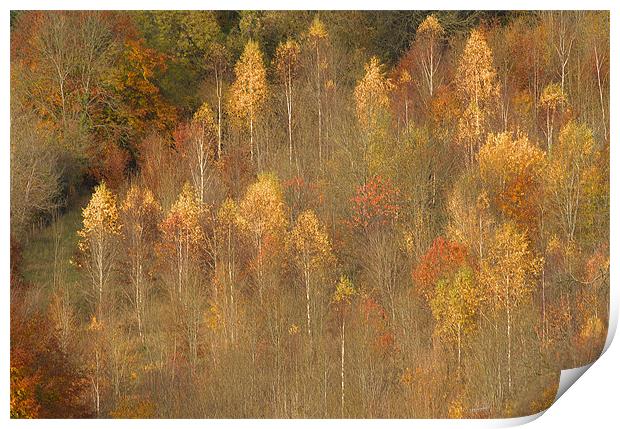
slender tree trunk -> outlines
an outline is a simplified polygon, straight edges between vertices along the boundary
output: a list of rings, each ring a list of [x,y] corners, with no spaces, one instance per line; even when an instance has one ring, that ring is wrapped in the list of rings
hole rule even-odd
[[[293,150],[292,137],[292,83],[291,66],[289,62],[288,67],[288,88],[285,89],[287,93],[287,104],[288,122],[289,144],[289,163],[292,164],[292,154]]]
[[[222,98],[222,86],[223,82],[222,82],[220,74],[216,68],[216,89],[217,99],[218,109],[217,107],[218,117],[218,160],[221,159],[222,145],[222,110],[221,106]]]
[[[254,149],[253,130],[253,122],[252,115],[250,115],[250,140],[251,158],[252,162],[254,159]]]
[[[606,117],[605,108],[603,98],[603,94],[600,73],[601,68],[600,61],[596,45],[594,46],[597,74],[597,80],[599,92],[599,97],[601,106],[602,120],[604,128],[604,134],[606,141],[608,136]]]
[[[461,374],[461,328],[459,325],[457,332],[457,340],[458,356],[457,360],[458,364],[458,371],[459,377]]]
[[[511,394],[512,384],[512,379],[511,356],[511,315],[510,306],[507,302],[506,306],[507,318],[507,360],[508,382],[508,393]]]
[[[343,314],[341,330],[341,418],[344,418],[345,392],[345,319]]]
[[[311,338],[311,327],[310,304],[310,275],[307,267],[306,269],[305,267],[304,274],[306,293],[306,298],[307,320],[307,330],[309,338]]]
[[[320,66],[320,55],[319,44],[317,40],[316,47],[317,69],[317,91],[318,113],[318,148],[319,162],[319,166],[322,167],[322,116],[321,89]]]
[[[99,352],[97,349],[95,352],[96,371],[95,376],[94,390],[95,396],[96,416],[100,418],[100,385],[99,381],[100,369],[100,365]]]

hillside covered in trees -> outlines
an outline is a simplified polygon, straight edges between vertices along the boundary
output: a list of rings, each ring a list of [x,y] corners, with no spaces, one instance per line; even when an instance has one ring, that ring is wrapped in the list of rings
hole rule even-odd
[[[378,418],[503,417],[533,414],[549,406],[555,397],[560,370],[592,362],[603,349],[609,317],[609,12],[240,11],[164,11],[142,12],[88,11],[11,12],[11,417],[188,418]]]

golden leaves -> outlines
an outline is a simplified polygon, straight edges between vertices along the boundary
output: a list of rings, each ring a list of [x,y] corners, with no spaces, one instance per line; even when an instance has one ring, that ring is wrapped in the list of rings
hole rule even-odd
[[[515,138],[510,132],[495,134],[488,134],[487,142],[479,151],[479,169],[482,182],[491,200],[502,213],[524,226],[533,227],[535,223],[537,198],[541,194],[543,186],[543,175],[547,165],[544,152],[529,141],[526,135],[519,135]]]
[[[475,327],[475,319],[481,299],[480,292],[475,282],[473,270],[464,265],[453,275],[438,281],[430,303],[432,313],[437,323],[435,327],[435,335],[453,342],[458,339],[460,335],[472,331]]]
[[[436,37],[440,36],[444,34],[444,30],[439,21],[434,14],[431,14],[426,17],[418,27],[416,33],[416,37],[421,36],[425,36]]]
[[[546,176],[548,189],[552,197],[552,207],[560,219],[569,242],[573,239],[577,230],[577,224],[589,214],[583,210],[588,207],[587,201],[595,197],[596,193],[605,193],[604,187],[597,184],[600,180],[600,171],[596,161],[598,155],[591,130],[584,124],[571,121],[562,128],[557,144],[551,148],[549,166]],[[581,220],[576,216],[582,215]]]
[[[309,37],[314,40],[317,41],[326,39],[328,37],[328,33],[323,23],[317,15],[316,15],[313,20],[309,29]]]
[[[464,101],[480,103],[486,101],[490,101],[498,95],[498,89],[496,72],[493,63],[492,53],[484,35],[480,30],[474,29],[471,33],[465,47],[459,63],[456,79],[458,93]]]
[[[379,124],[380,117],[386,113],[390,104],[389,94],[394,87],[393,83],[386,76],[384,69],[384,65],[380,62],[379,58],[375,56],[365,65],[365,75],[357,84],[354,91],[354,95],[356,103],[356,111],[359,122],[363,129],[368,132],[376,130]]]
[[[294,40],[288,39],[284,42],[282,42],[277,46],[274,61],[276,72],[279,78],[283,82],[289,82],[292,77],[296,75],[299,62],[299,58],[301,50],[300,45]]]
[[[126,214],[131,213],[135,213],[136,217],[143,218],[149,214],[153,214],[161,211],[161,207],[155,198],[152,192],[148,189],[141,189],[135,185],[131,185],[121,206],[121,212]]]
[[[322,266],[329,265],[333,260],[331,244],[327,233],[312,210],[306,210],[299,215],[289,237],[288,245],[292,252],[295,259],[300,266],[307,269],[312,270]]]
[[[481,262],[481,282],[487,293],[486,299],[494,298],[496,303],[503,308],[517,305],[533,291],[536,278],[542,268],[542,259],[535,256],[529,247],[529,242],[526,234],[521,232],[513,222],[506,222],[498,228],[485,257]]]
[[[356,291],[352,282],[346,275],[341,275],[340,279],[336,286],[336,289],[332,298],[332,302],[339,304],[350,304],[353,297],[356,293]]]
[[[199,124],[207,130],[215,132],[216,128],[216,123],[214,118],[214,114],[211,108],[207,102],[204,102],[200,107],[194,114],[192,119],[195,124]]]
[[[203,213],[203,209],[200,203],[195,190],[189,183],[185,183],[181,192],[177,200],[171,208],[167,216],[160,225],[163,235],[164,242],[172,243],[181,241],[187,245],[196,245],[205,237],[200,223],[200,219]]]
[[[255,238],[259,242],[268,236],[278,237],[282,237],[287,225],[286,210],[282,190],[279,181],[275,175],[267,173],[263,173],[259,175],[258,180],[247,188],[244,198],[240,201],[237,222],[241,230]]]
[[[459,120],[458,129],[459,140],[470,144],[471,149],[473,145],[483,135],[488,117],[493,110],[499,95],[499,86],[497,82],[497,75],[493,63],[492,54],[485,37],[481,31],[473,29],[467,42],[460,60],[455,81],[458,96],[464,105],[463,114]]]
[[[560,84],[555,83],[551,83],[544,88],[539,101],[540,105],[553,110],[560,104],[566,101],[566,98],[563,92]]]
[[[108,188],[104,182],[97,186],[86,208],[82,210],[83,222],[83,228],[78,233],[81,239],[78,245],[81,251],[85,252],[89,247],[88,241],[94,233],[99,236],[116,236],[120,234],[119,215],[116,200],[116,198]]]
[[[266,71],[263,60],[263,55],[257,42],[251,40],[248,41],[242,54],[234,69],[236,79],[232,85],[230,91],[229,110],[235,117],[246,119],[255,120],[260,110],[260,108],[266,100],[268,91],[266,75]]]

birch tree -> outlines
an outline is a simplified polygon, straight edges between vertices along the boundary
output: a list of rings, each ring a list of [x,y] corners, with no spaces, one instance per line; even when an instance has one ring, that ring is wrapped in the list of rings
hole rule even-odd
[[[221,160],[222,152],[222,140],[223,118],[223,97],[224,77],[229,73],[230,59],[230,53],[226,47],[220,43],[213,43],[210,47],[207,56],[208,68],[213,73],[213,77],[216,85],[215,89],[217,102],[217,158]]]
[[[564,93],[560,85],[556,84],[549,84],[544,88],[539,101],[539,105],[544,109],[546,116],[546,130],[545,134],[547,139],[547,151],[551,150],[553,142],[554,132],[554,125],[556,113],[561,106],[563,106],[566,100]]]
[[[110,279],[117,260],[118,241],[121,234],[121,229],[119,221],[119,215],[115,196],[110,191],[104,182],[97,186],[88,204],[82,211],[83,227],[78,233],[79,239],[78,247],[83,257],[84,264],[89,274],[96,299],[95,307],[100,321],[102,318],[105,295],[108,291]]]
[[[261,303],[263,299],[265,264],[272,249],[268,245],[282,242],[287,225],[287,219],[286,208],[280,183],[276,175],[264,173],[259,175],[258,180],[249,186],[242,200],[239,202],[237,224],[241,231],[248,237],[254,255],[253,260],[255,278]]]
[[[241,120],[247,121],[249,129],[250,139],[249,143],[251,155],[251,159],[254,160],[254,150],[255,146],[254,137],[254,127],[263,106],[267,99],[268,91],[266,75],[266,71],[263,60],[263,55],[257,42],[251,40],[246,43],[243,53],[234,68],[235,76],[235,80],[232,85],[230,92],[229,108],[232,114]],[[260,156],[259,145],[256,144],[256,155],[260,167]]]
[[[474,273],[470,267],[463,266],[452,276],[440,279],[437,283],[433,296],[430,302],[432,313],[436,321],[434,333],[437,337],[446,339],[450,343],[456,342],[457,350],[457,359],[459,375],[461,371],[461,356],[463,337],[473,331],[476,327],[476,320],[480,298],[480,294],[474,279]]]
[[[343,275],[337,284],[332,298],[332,302],[336,309],[340,323],[340,339],[341,345],[340,349],[341,353],[340,366],[341,394],[340,409],[341,407],[341,418],[345,418],[345,365],[346,325],[346,319],[353,299],[356,294],[353,284],[347,276]]]
[[[460,143],[467,146],[469,150],[469,163],[473,163],[475,155],[481,144],[482,139],[489,127],[489,119],[496,107],[499,94],[499,86],[497,80],[497,74],[493,64],[492,54],[484,35],[480,30],[476,29],[472,31],[459,61],[455,82],[457,93],[463,107],[463,111],[458,123],[458,138]]]
[[[275,60],[275,64],[276,72],[281,83],[283,84],[287,110],[287,118],[289,147],[289,162],[292,163],[293,151],[292,125],[293,109],[293,83],[297,74],[299,65],[300,47],[296,41],[289,39],[285,42],[281,42],[276,49]]]
[[[514,311],[531,295],[536,283],[536,278],[541,268],[541,259],[535,256],[530,248],[529,240],[526,235],[518,230],[514,223],[508,222],[501,225],[497,230],[486,256],[481,262],[481,282],[486,291],[486,296],[494,302],[499,310],[504,310],[506,318],[506,352],[508,393],[512,390],[512,334]]]
[[[191,173],[194,186],[197,191],[200,202],[204,204],[205,198],[205,190],[210,177],[209,165],[213,163],[214,155],[214,147],[216,139],[216,126],[210,106],[205,102],[194,114],[191,125],[190,147]]]
[[[437,74],[442,57],[441,44],[445,32],[439,21],[434,14],[427,16],[417,28],[415,42],[421,52],[418,60],[423,79],[420,79],[424,84],[429,99],[433,97],[435,89],[437,86]]]
[[[586,190],[593,182],[596,156],[595,143],[591,131],[586,125],[571,121],[561,130],[557,145],[555,145],[550,153],[549,169],[547,171],[547,180],[550,191],[553,210],[562,226],[565,237],[568,242],[572,242],[575,238],[576,231],[581,212],[586,198]]]
[[[317,115],[318,120],[317,125],[319,166],[322,166],[322,145],[323,147],[322,137],[323,109],[322,90],[325,83],[323,72],[328,65],[323,57],[325,54],[325,46],[329,36],[324,24],[316,14],[311,24],[308,34],[309,41],[315,53],[314,64],[316,72],[316,78],[315,82],[317,106]]]
[[[312,210],[306,210],[299,215],[289,237],[289,245],[296,265],[302,272],[306,294],[307,332],[309,337],[312,338],[311,307],[311,281],[313,276],[317,270],[327,267],[333,260],[330,240],[325,229],[319,222],[315,214]]]
[[[149,283],[150,272],[153,268],[154,259],[151,251],[158,237],[158,224],[162,209],[149,189],[142,189],[132,184],[121,206],[120,213],[126,253],[125,263],[128,267],[128,275],[131,287],[127,295],[134,309],[139,338],[144,341],[144,315],[150,290]]]

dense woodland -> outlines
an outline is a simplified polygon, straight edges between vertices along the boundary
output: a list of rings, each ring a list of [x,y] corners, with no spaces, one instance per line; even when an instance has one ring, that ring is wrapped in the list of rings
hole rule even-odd
[[[549,406],[555,396],[560,369],[591,363],[601,351],[607,333],[609,282],[609,12],[548,12],[299,11],[13,12],[11,18],[11,417],[350,418],[502,417],[532,414]]]

